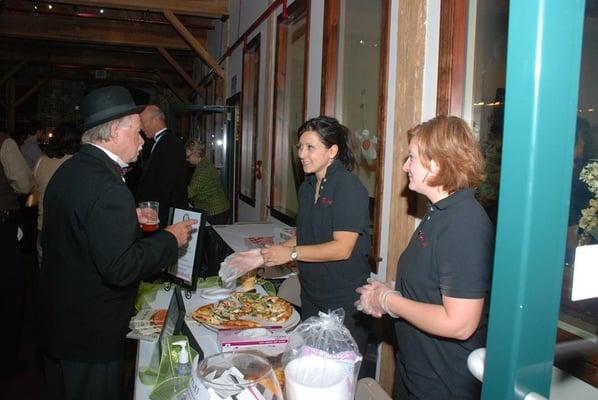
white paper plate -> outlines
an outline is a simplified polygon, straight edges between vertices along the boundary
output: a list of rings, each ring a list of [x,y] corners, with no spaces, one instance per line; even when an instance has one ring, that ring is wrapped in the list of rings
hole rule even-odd
[[[211,288],[205,288],[200,291],[200,296],[206,299],[213,300],[221,300],[230,297],[234,290],[220,287],[213,287]]]
[[[270,267],[266,268],[262,268],[258,270],[258,275],[265,279],[280,279],[280,280],[288,278],[292,276],[297,275],[297,267],[292,264],[294,263],[289,263],[279,266]]]

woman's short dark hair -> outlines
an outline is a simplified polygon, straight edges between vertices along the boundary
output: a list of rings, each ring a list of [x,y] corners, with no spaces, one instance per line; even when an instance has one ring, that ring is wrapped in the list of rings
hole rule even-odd
[[[53,136],[49,142],[46,149],[46,155],[51,158],[60,158],[68,154],[74,154],[80,148],[81,142],[81,132],[76,127],[75,123],[65,122],[59,124],[54,130]]]
[[[348,171],[352,171],[355,164],[355,159],[348,143],[350,137],[350,133],[348,128],[341,124],[334,118],[326,116],[320,116],[309,120],[299,127],[297,133],[299,139],[304,132],[312,131],[318,134],[322,143],[328,148],[337,145],[338,149],[337,157],[342,163]]]
[[[484,159],[479,147],[477,139],[466,122],[459,117],[451,116],[438,116],[417,126],[408,131],[409,141],[415,140],[418,146],[418,151],[423,166],[429,169],[431,159],[440,165],[440,172],[428,181],[429,186],[442,186],[445,191],[451,193],[464,188],[475,188],[485,179],[484,170]]]

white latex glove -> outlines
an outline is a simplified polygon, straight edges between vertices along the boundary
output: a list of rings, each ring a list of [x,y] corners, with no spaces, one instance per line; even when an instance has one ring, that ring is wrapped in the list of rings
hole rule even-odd
[[[356,289],[356,292],[360,294],[360,299],[355,302],[355,305],[358,310],[378,318],[389,311],[385,310],[385,305],[380,302],[384,297],[384,292],[391,292],[395,293],[394,289],[395,281],[387,282],[382,282],[368,277],[367,284]],[[394,314],[390,316],[396,317]]]
[[[258,268],[264,264],[264,261],[259,249],[252,249],[252,250],[236,253],[234,253],[226,257],[220,265],[219,275],[223,282],[227,283],[235,280],[239,277],[254,269]]]

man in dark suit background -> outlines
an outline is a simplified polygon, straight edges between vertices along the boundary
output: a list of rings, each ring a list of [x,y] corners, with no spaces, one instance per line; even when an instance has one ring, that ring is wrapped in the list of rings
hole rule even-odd
[[[135,105],[130,94],[124,87],[110,86],[93,91],[84,98],[81,108],[83,123],[82,149],[60,167],[50,181],[44,197],[44,223],[42,235],[44,254],[41,275],[40,344],[45,356],[45,367],[48,398],[53,399],[120,399],[122,395],[122,380],[125,337],[135,298],[139,281],[176,262],[179,247],[187,244],[194,221],[188,221],[169,226],[149,237],[143,237],[133,196],[125,184],[120,170],[136,159],[143,140],[140,135],[140,107]]]
[[[136,190],[136,198],[138,202],[151,200],[159,202],[159,212],[160,226],[165,226],[168,220],[170,207],[184,207],[188,206],[187,191],[187,172],[186,155],[183,142],[170,130],[166,127],[165,116],[161,109],[155,105],[147,105],[140,115],[143,129],[148,138],[153,138],[155,142],[148,160],[144,167],[143,173]]]

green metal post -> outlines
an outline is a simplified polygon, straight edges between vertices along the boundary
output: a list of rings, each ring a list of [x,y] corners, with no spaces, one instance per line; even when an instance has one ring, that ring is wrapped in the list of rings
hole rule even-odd
[[[505,113],[500,198],[486,363],[482,398],[502,400],[521,399],[532,390],[548,398],[553,361],[563,268],[571,180],[585,0],[518,0],[510,2]]]

